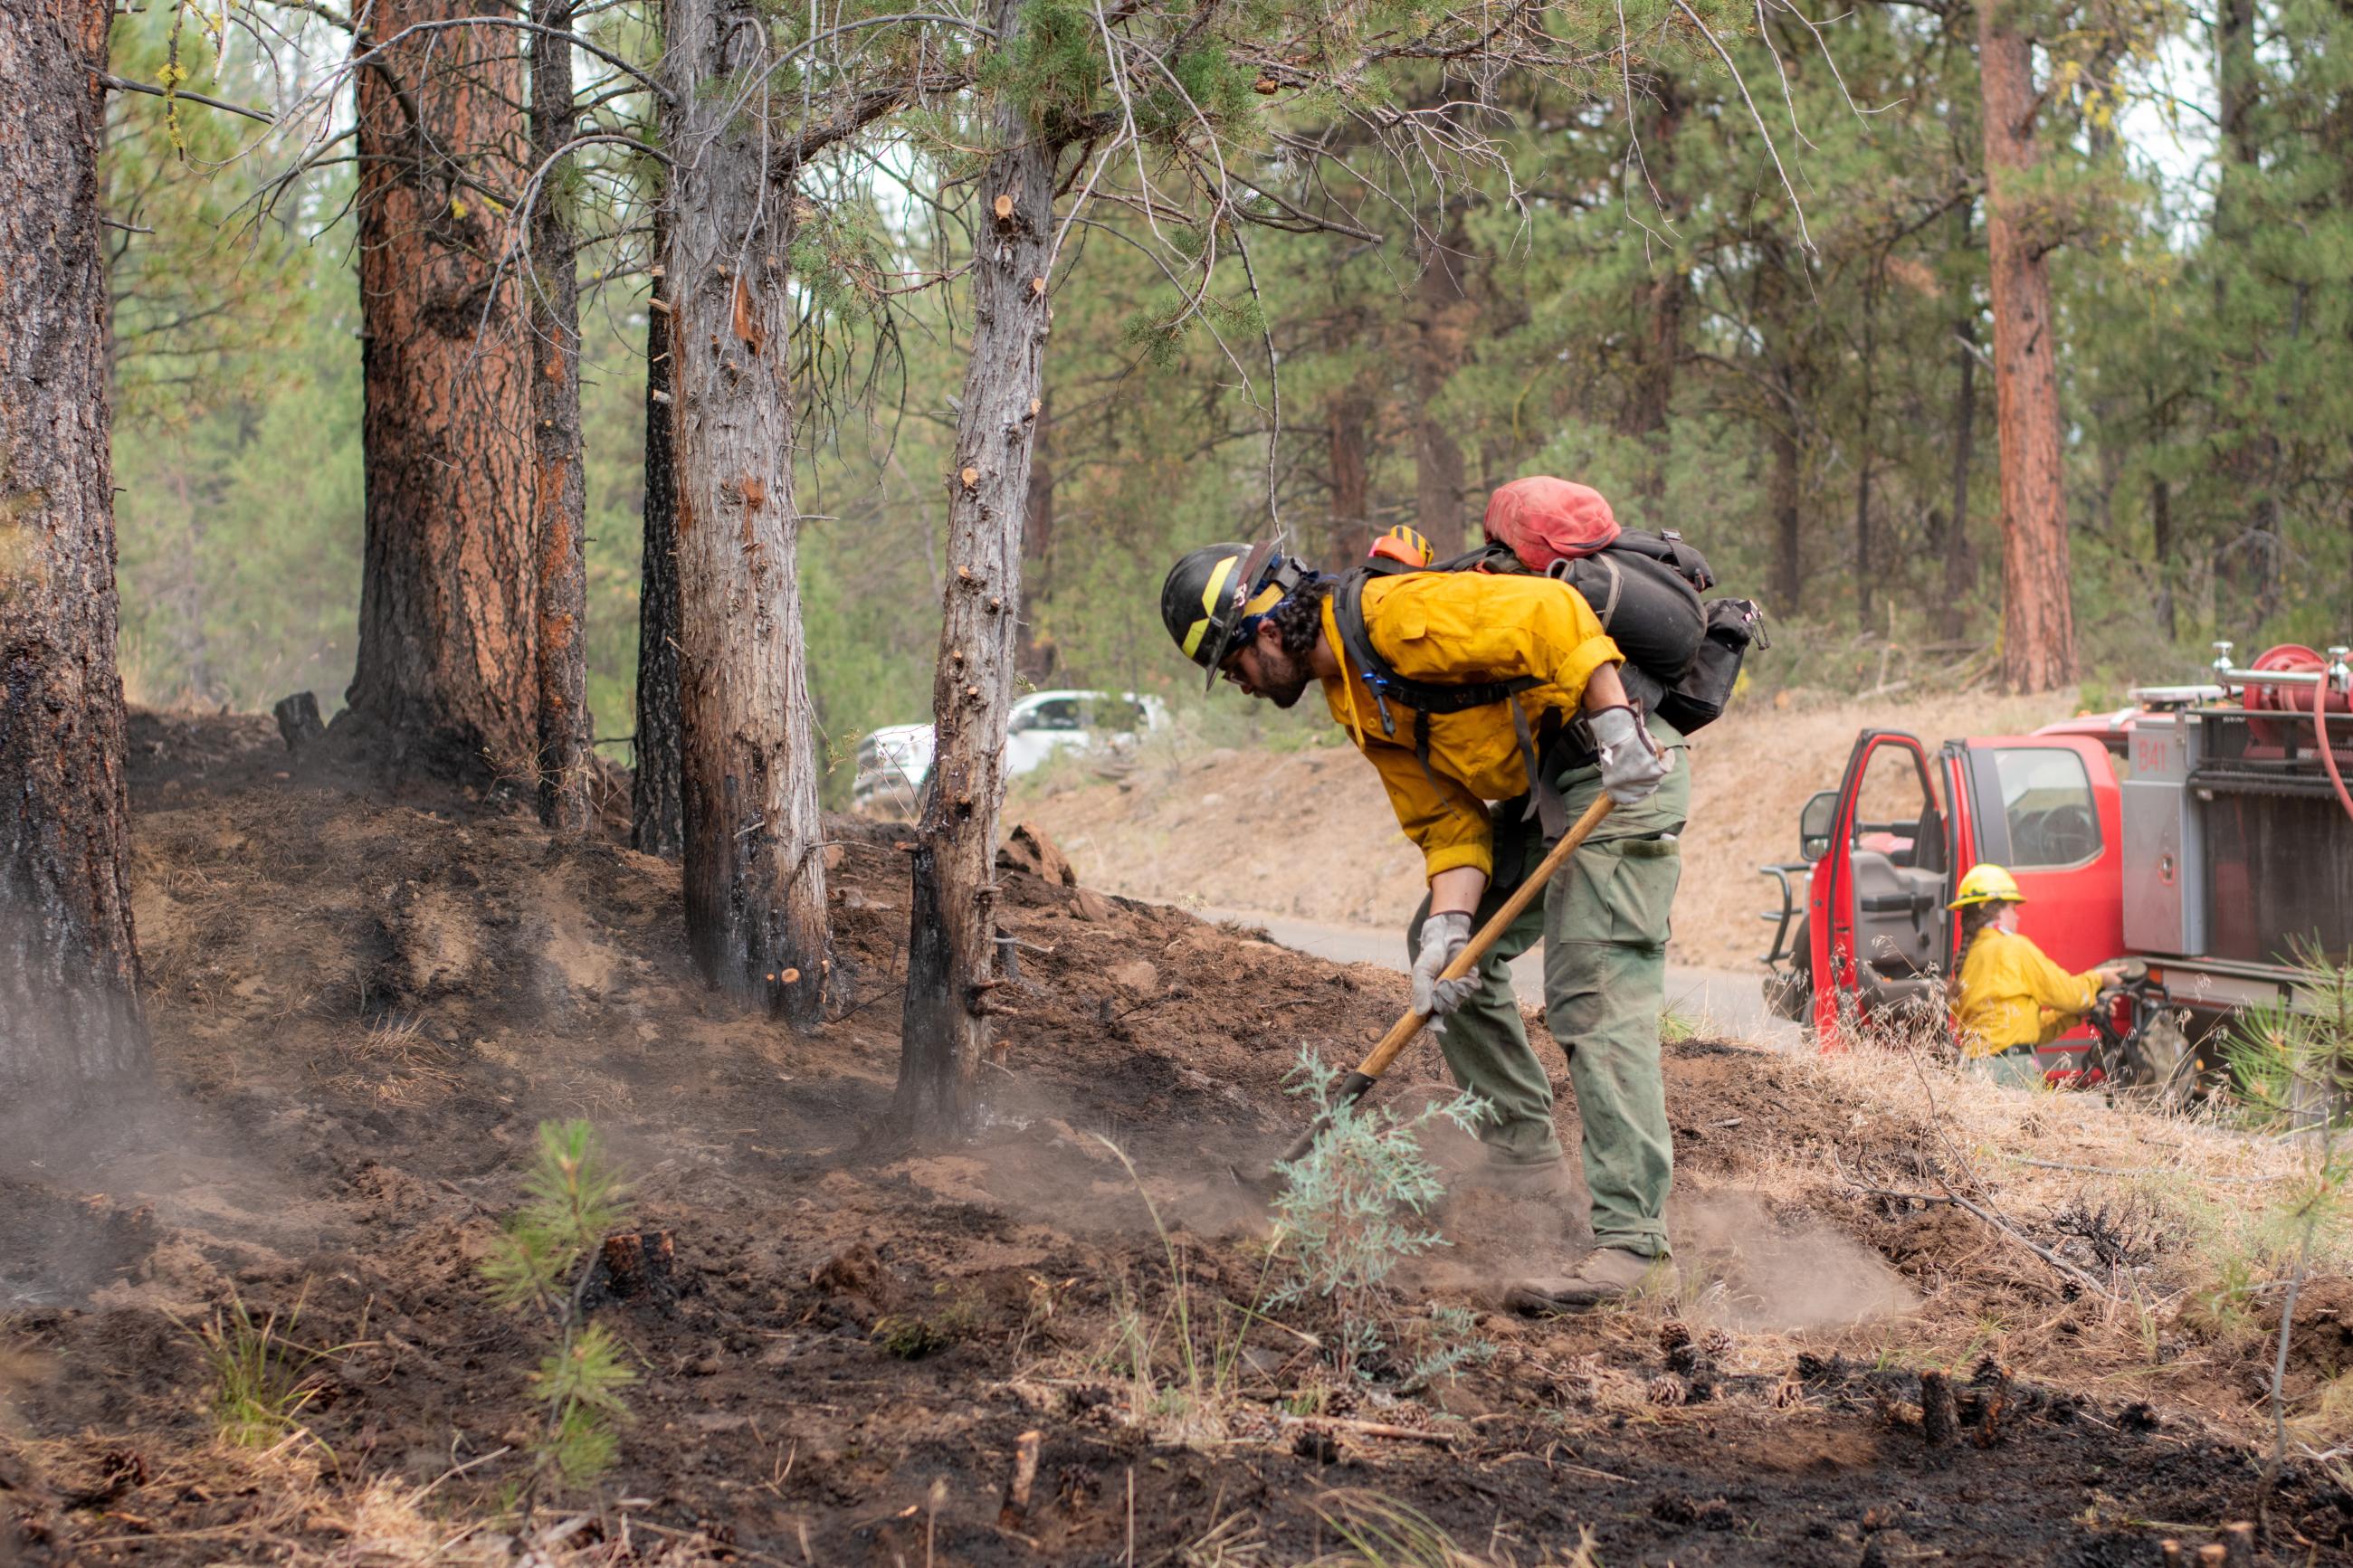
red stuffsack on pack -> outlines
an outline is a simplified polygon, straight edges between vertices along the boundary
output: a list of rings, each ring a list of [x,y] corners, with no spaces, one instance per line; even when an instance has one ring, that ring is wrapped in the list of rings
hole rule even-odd
[[[1607,499],[1588,486],[1547,476],[1531,476],[1510,481],[1492,493],[1484,517],[1483,531],[1488,541],[1504,546],[1532,573],[1546,574],[1556,563],[1581,559],[1603,550],[1618,540],[1621,531]]]

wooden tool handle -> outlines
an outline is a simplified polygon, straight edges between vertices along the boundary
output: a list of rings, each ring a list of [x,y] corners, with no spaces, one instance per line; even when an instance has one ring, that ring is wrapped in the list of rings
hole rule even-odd
[[[1532,874],[1520,884],[1442,973],[1441,979],[1458,979],[1471,973],[1612,808],[1612,800],[1604,793],[1594,801]],[[1332,1106],[1352,1105],[1366,1094],[1427,1021],[1429,1015],[1409,1010],[1383,1037],[1358,1068],[1346,1076],[1333,1097]],[[1330,1121],[1328,1110],[1304,1130],[1275,1162],[1275,1171],[1305,1156]]]
[[[1440,979],[1456,980],[1471,973],[1535,899],[1540,896],[1545,886],[1609,814],[1614,803],[1606,793],[1599,795],[1546,856],[1535,870],[1525,878],[1441,973]],[[1356,1071],[1366,1080],[1377,1080],[1428,1020],[1428,1014],[1409,1011],[1384,1037]]]

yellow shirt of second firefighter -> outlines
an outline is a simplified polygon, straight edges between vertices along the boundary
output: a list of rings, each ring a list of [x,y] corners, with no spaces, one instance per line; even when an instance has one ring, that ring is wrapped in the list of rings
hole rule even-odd
[[[1532,731],[1548,710],[1576,718],[1588,678],[1599,666],[1621,662],[1621,655],[1581,595],[1553,578],[1462,572],[1410,574],[1368,581],[1361,602],[1372,645],[1402,678],[1435,684],[1469,684],[1534,677],[1539,683],[1518,697]],[[1514,798],[1530,787],[1510,704],[1502,702],[1430,716],[1428,775],[1415,754],[1413,709],[1390,700],[1394,736],[1385,734],[1371,690],[1349,663],[1331,600],[1324,607],[1324,633],[1344,664],[1343,673],[1322,681],[1329,710],[1379,772],[1401,827],[1423,852],[1428,875],[1467,865],[1492,874],[1492,831],[1484,803]]]
[[[2017,1047],[2046,1045],[2094,1005],[2102,978],[2095,971],[2072,975],[2048,958],[2030,938],[1989,927],[1975,938],[1962,962],[1957,1015],[1966,1055],[1974,1058],[1991,1056]]]

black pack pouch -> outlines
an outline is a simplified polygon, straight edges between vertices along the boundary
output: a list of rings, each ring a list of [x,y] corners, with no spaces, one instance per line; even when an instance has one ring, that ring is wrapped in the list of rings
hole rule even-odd
[[[1667,563],[1611,550],[1577,559],[1555,563],[1548,574],[1577,590],[1630,666],[1657,678],[1660,684],[1691,666],[1706,636],[1706,611],[1699,595],[1688,581]]]
[[[1717,719],[1731,699],[1748,647],[1770,647],[1762,609],[1752,601],[1725,598],[1706,603],[1706,626],[1698,649],[1683,674],[1661,694],[1654,710],[1661,718],[1686,735]]]
[[[1704,594],[1715,585],[1717,580],[1704,556],[1674,529],[1655,531],[1624,530],[1601,553],[1615,553],[1644,559],[1665,566],[1691,586],[1695,594]]]

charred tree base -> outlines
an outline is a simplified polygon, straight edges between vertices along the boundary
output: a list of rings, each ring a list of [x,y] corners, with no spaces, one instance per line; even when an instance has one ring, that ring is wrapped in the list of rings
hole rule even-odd
[[[690,916],[689,929],[695,965],[704,981],[733,1002],[761,1009],[797,1028],[813,1028],[824,1023],[827,964],[823,958],[794,962],[780,961],[775,954],[791,948],[755,941],[751,934],[723,924],[709,940],[694,941],[696,923]]]
[[[333,761],[385,784],[422,783],[470,790],[486,796],[502,791],[522,798],[536,782],[524,773],[508,774],[498,765],[480,729],[470,723],[448,725],[387,716],[348,707],[326,725],[321,746],[304,747],[305,752],[331,752]]]
[[[51,972],[56,954],[21,947],[18,942],[0,941],[0,1037],[9,1047],[0,1054],[0,1149],[26,1154],[39,1143],[69,1137],[62,1122],[86,1112],[117,1113],[145,1096],[152,1083],[152,1065],[144,1014],[136,997],[107,988],[66,981]]]
[[[900,1077],[891,1115],[894,1132],[922,1140],[950,1138],[970,1132],[978,1112],[977,1074],[986,1045],[986,1021],[973,1014],[965,999],[953,994],[957,965],[953,955],[942,899],[937,850],[929,843],[919,843],[913,854],[911,921]]]

